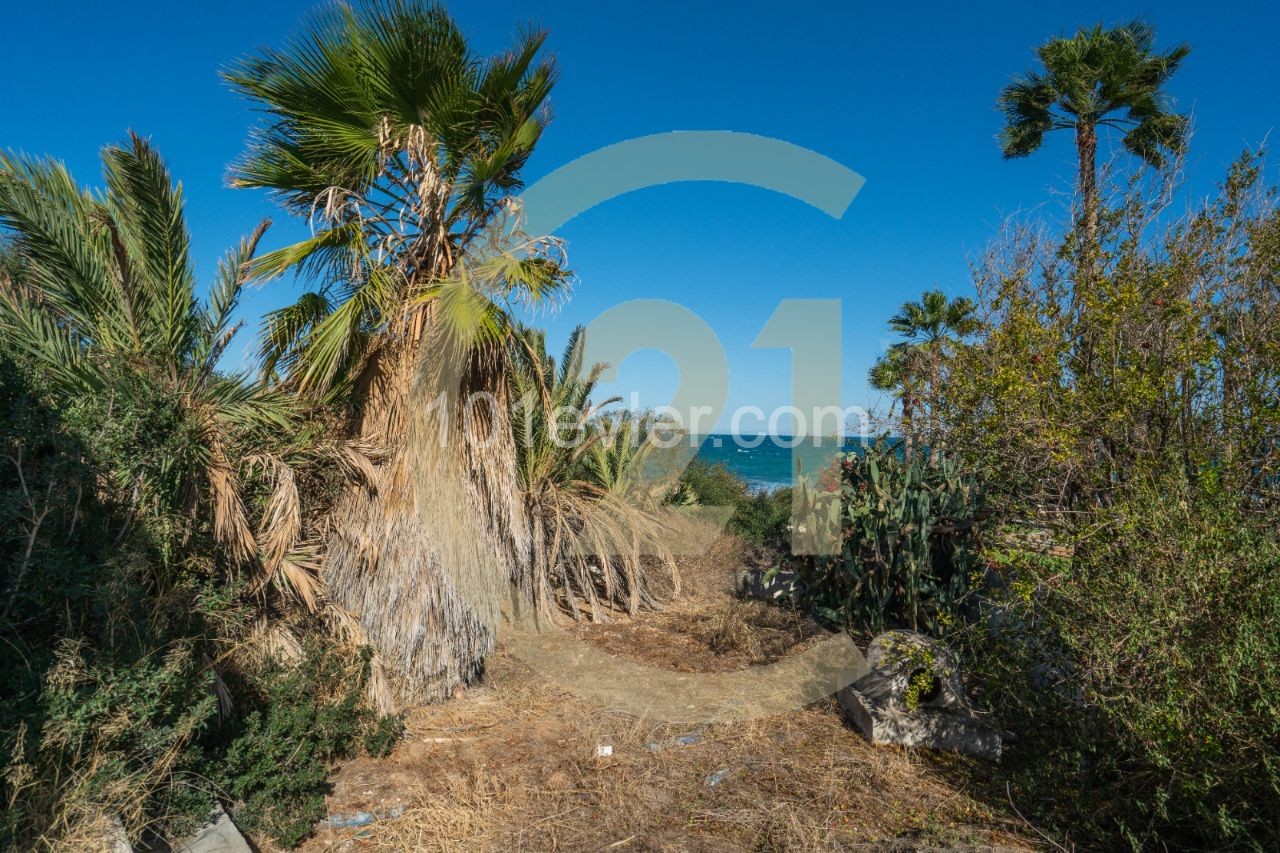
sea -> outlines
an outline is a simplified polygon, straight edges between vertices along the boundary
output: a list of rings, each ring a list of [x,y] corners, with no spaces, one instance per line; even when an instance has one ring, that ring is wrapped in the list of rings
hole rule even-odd
[[[709,434],[702,437],[697,453],[698,458],[710,464],[724,464],[727,469],[745,481],[753,491],[769,491],[794,485],[796,470],[809,474],[829,463],[834,451],[855,451],[870,440],[855,436],[841,438],[833,437],[812,437],[796,439],[788,436],[736,436],[728,434]]]

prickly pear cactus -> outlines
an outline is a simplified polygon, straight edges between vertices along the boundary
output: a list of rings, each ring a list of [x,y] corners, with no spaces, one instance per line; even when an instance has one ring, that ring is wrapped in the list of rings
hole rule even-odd
[[[975,479],[961,471],[953,460],[924,450],[906,459],[896,444],[884,438],[858,452],[843,454],[840,459],[840,512],[838,516],[842,546],[839,555],[794,557],[796,569],[813,611],[831,621],[876,632],[895,624],[938,636],[943,635],[968,594],[974,569],[982,494]],[[806,511],[807,505],[831,499],[802,482],[797,500],[800,517],[818,515]]]

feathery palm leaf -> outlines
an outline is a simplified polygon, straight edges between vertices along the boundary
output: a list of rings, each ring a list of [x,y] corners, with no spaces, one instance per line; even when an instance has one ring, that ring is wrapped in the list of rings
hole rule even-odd
[[[55,390],[68,398],[116,394],[131,398],[160,393],[180,416],[182,428],[194,441],[146,463],[153,474],[137,484],[159,511],[189,515],[191,495],[200,494],[212,513],[214,531],[226,552],[237,564],[255,560],[258,550],[240,495],[236,464],[225,455],[235,436],[254,430],[288,431],[294,423],[292,400],[278,390],[217,372],[217,364],[236,330],[230,321],[266,222],[225,257],[206,306],[197,299],[181,193],[157,152],[137,135],[102,152],[107,187],[100,195],[81,190],[61,163],[0,154],[0,225],[9,230],[21,275],[0,280],[0,324],[5,332],[53,381]]]
[[[649,585],[646,555],[674,573],[674,564],[662,540],[670,533],[660,513],[636,503],[628,487],[637,480],[649,450],[649,418],[625,414],[599,414],[620,397],[593,403],[591,398],[605,365],[584,366],[585,329],[575,327],[559,360],[547,353],[545,332],[519,327],[510,344],[514,403],[511,419],[521,485],[528,508],[533,541],[538,544],[534,557],[534,576],[524,583],[544,614],[549,614],[551,598],[557,597],[575,617],[583,616],[578,603],[584,602],[593,619],[602,618],[604,608],[618,605],[632,611],[658,605]]]

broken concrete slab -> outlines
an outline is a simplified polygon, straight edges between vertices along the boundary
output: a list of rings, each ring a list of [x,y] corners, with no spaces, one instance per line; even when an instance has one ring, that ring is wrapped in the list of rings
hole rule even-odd
[[[910,631],[891,631],[876,637],[869,646],[866,657],[872,671],[837,693],[838,702],[846,717],[874,743],[890,743],[956,751],[996,761],[1001,757],[1001,735],[979,722],[964,694],[959,679],[959,668],[953,655],[931,639]]]
[[[111,815],[108,819],[108,824],[103,841],[105,853],[133,853],[133,849],[122,821],[118,815]]]
[[[173,853],[252,853],[252,849],[248,844],[231,819],[220,806],[215,806],[209,821],[192,836],[173,845]]]
[[[738,572],[736,576],[736,590],[739,596],[753,598],[764,601],[779,602],[790,600],[798,593],[801,588],[795,571],[785,570],[748,569]]]

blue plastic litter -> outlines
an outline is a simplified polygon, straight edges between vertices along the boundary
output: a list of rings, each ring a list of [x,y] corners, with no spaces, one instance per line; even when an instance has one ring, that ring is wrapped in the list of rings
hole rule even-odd
[[[694,733],[678,736],[671,741],[669,745],[688,746],[698,744],[703,740],[703,736],[701,732],[694,732]],[[651,751],[658,752],[664,748],[663,744],[658,742],[649,742],[646,747]]]
[[[330,828],[344,828],[365,826],[373,823],[375,819],[372,813],[368,812],[358,812],[350,816],[344,816],[336,815],[327,817],[323,823]]]
[[[395,805],[384,814],[377,814],[365,811],[361,811],[349,816],[331,815],[321,821],[321,825],[330,828],[351,828],[367,826],[376,821],[400,817],[403,813],[404,809],[402,805]]]

